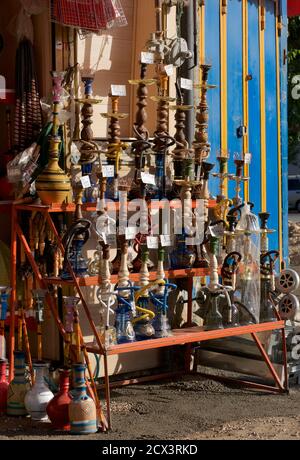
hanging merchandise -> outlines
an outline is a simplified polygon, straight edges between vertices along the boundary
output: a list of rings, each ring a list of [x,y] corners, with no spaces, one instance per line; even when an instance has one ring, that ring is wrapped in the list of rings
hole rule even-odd
[[[127,21],[120,0],[51,0],[51,17],[52,21],[57,22],[64,25],[89,31],[97,32],[114,27],[127,26]]]
[[[72,399],[69,389],[70,370],[66,369],[59,369],[59,390],[57,394],[51,399],[47,405],[46,410],[48,416],[52,424],[52,429],[60,431],[70,431],[69,409],[69,405]]]
[[[16,77],[16,102],[14,122],[14,149],[16,153],[21,152],[35,141],[42,127],[42,122],[40,102],[34,60],[34,51],[31,41],[25,38],[21,41],[17,50],[16,59],[16,67],[15,71]]]
[[[24,401],[27,411],[33,420],[40,421],[44,421],[48,420],[46,409],[48,403],[54,396],[50,390],[46,383],[46,379],[49,379],[48,372],[48,363],[38,362],[33,364],[33,367],[35,371],[35,381],[31,389],[26,393]]]
[[[24,403],[25,396],[27,392],[30,388],[30,384],[27,377],[26,372],[25,357],[25,353],[21,351],[14,351],[14,360],[15,364],[14,375],[14,379],[10,382],[8,390],[7,407],[7,414],[15,416],[22,416],[27,415],[27,410]]]

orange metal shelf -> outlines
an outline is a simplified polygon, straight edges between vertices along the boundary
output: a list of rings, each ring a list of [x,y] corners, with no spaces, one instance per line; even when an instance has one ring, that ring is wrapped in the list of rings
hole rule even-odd
[[[30,204],[18,204],[14,206],[17,211],[25,211],[32,212],[34,211],[55,213],[60,212],[75,212],[75,204],[61,204],[53,203],[50,205],[34,204]],[[151,205],[147,205],[153,209],[161,209],[165,207],[168,201],[162,202],[158,200],[152,200]],[[86,203],[82,205],[82,211],[95,212],[96,210],[96,203]],[[107,201],[106,205],[108,210],[116,210],[118,211],[120,207],[120,203],[118,202]],[[181,205],[178,198],[178,202],[174,202],[170,201],[170,208],[179,208]],[[216,203],[215,200],[208,200],[208,208],[214,207]],[[192,207],[195,208],[196,206],[196,200],[192,200]]]
[[[270,322],[230,328],[208,331],[204,331],[202,327],[193,327],[189,328],[172,330],[172,336],[164,338],[139,341],[111,346],[107,351],[107,355],[113,355],[158,348],[177,345],[183,345],[189,343],[233,336],[236,336],[278,329],[283,329],[285,325],[284,321],[278,321],[274,322]],[[99,354],[99,348],[91,343],[85,344],[88,352]]]
[[[201,276],[209,276],[209,270],[204,268],[193,268],[191,269],[169,270],[165,272],[165,278],[173,279],[180,278],[192,277]],[[76,278],[80,286],[96,286],[101,284],[101,276],[92,276],[88,277]],[[44,281],[49,284],[58,285],[67,285],[71,286],[74,285],[73,280],[63,280],[57,277],[50,277],[48,278],[44,278]],[[140,273],[130,273],[130,280],[135,282],[139,281],[140,277]],[[150,273],[150,280],[157,280],[157,273],[158,272],[154,271]],[[118,279],[118,275],[112,275],[111,280],[112,284],[117,283]]]

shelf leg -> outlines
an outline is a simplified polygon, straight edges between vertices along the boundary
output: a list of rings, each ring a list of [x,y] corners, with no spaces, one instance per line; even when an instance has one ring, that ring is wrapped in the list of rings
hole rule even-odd
[[[272,362],[271,362],[269,357],[265,350],[256,333],[251,333],[251,334],[258,347],[261,354],[271,373],[276,383],[280,390],[285,391],[285,389],[283,386],[277,373],[273,366]]]
[[[110,397],[110,385],[109,381],[108,364],[107,354],[106,353],[103,355],[104,363],[104,370],[105,390],[105,394],[107,409],[107,415],[108,427],[109,431],[112,427],[111,424],[111,416]]]
[[[188,277],[187,280],[187,291],[188,295],[187,310],[187,327],[191,327],[192,325],[192,306],[193,300],[192,302],[193,292],[193,277]],[[190,373],[191,369],[190,370],[191,362],[192,348],[192,344],[190,343],[186,345],[185,350],[185,371],[186,373]]]
[[[282,337],[282,345],[283,357],[284,375],[284,380],[285,378],[284,385],[285,390],[288,394],[289,390],[289,381],[288,372],[287,353],[287,349],[286,340],[285,331],[284,327],[281,331]]]
[[[9,381],[13,380],[14,374],[14,360],[15,338],[15,306],[17,298],[17,282],[16,278],[17,264],[17,243],[16,222],[17,214],[13,205],[12,210],[11,235],[11,245],[10,282],[12,290],[10,300],[10,319],[9,342]]]

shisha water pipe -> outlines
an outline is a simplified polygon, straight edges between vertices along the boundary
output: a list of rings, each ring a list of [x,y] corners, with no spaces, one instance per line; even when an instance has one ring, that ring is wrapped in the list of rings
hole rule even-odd
[[[0,358],[5,360],[6,356],[6,352],[5,331],[5,321],[7,317],[8,309],[8,300],[10,295],[11,289],[10,287],[4,286],[0,286],[1,305],[0,324]]]
[[[44,303],[46,294],[46,290],[42,289],[35,289],[33,290],[32,291],[33,297],[35,301],[34,309],[35,313],[35,317],[37,325],[37,357],[38,361],[42,361],[42,323],[44,320],[44,310],[45,306]]]
[[[90,75],[88,76],[83,76],[82,81],[84,85],[84,98],[75,100],[83,105],[81,110],[82,120],[81,140],[80,157],[79,164],[81,165],[82,175],[89,175],[92,184],[91,176],[93,163],[95,162],[99,149],[97,145],[93,140],[93,132],[91,126],[93,122],[92,120],[93,114],[93,105],[98,104],[103,101],[100,99],[96,99],[92,97],[92,88],[94,77]],[[92,195],[89,191],[91,189],[86,189],[84,195],[84,201],[88,201],[90,202],[95,201]]]
[[[238,268],[238,266],[241,260],[241,255],[237,252],[230,252],[225,258],[221,269],[222,283],[229,295],[229,300],[227,294],[225,298],[227,302],[226,303],[225,314],[223,313],[223,323],[224,327],[239,327],[239,310],[234,298],[234,292],[236,288],[236,275]]]
[[[90,237],[90,233],[91,221],[82,218],[82,187],[78,184],[76,188],[77,193],[76,196],[76,208],[73,223],[65,235],[62,242],[65,248],[65,255],[63,265],[63,269],[61,277],[63,279],[71,279],[72,277],[70,273],[69,274],[68,261],[69,261],[76,276],[82,277],[84,276],[88,276],[88,265],[82,254],[82,248],[86,242]]]
[[[123,113],[118,112],[119,106],[120,96],[113,96],[112,94],[108,94],[111,99],[112,107],[112,111],[107,113],[101,113],[102,117],[110,119],[109,131],[110,137],[108,144],[106,155],[108,164],[110,165],[114,165],[114,178],[107,178],[107,189],[106,191],[107,197],[118,201],[118,187],[119,175],[121,159],[122,152],[127,149],[128,145],[122,142],[120,138],[121,132],[119,120],[127,118],[129,114]]]
[[[134,182],[130,192],[130,198],[146,198],[146,190],[150,187],[143,183],[141,179],[141,173],[144,169],[145,165],[145,153],[151,148],[151,144],[149,141],[149,132],[146,127],[147,117],[147,110],[148,86],[152,85],[156,83],[156,79],[146,79],[145,77],[147,68],[147,64],[141,62],[141,72],[140,79],[134,80],[129,80],[130,85],[138,85],[137,92],[137,109],[135,122],[133,128],[134,133],[137,139],[132,143],[131,148],[135,158],[135,169]]]
[[[261,279],[261,299],[260,318],[260,322],[269,322],[276,321],[277,317],[274,308],[273,303],[270,298],[270,294],[275,291],[275,264],[279,256],[279,252],[275,250],[269,252],[268,235],[274,232],[274,230],[268,228],[267,224],[270,216],[269,212],[259,212],[261,235],[260,243],[261,245],[260,267]]]
[[[78,297],[72,296],[63,296],[63,300],[65,308],[65,332],[66,330],[65,339],[65,345],[64,352],[65,366],[69,366],[71,362],[71,357],[70,352],[72,343],[72,339],[74,331],[74,315],[75,309],[80,300]]]
[[[172,335],[171,328],[169,323],[167,314],[168,310],[168,301],[169,289],[176,289],[177,287],[175,284],[169,283],[165,280],[164,264],[165,250],[161,247],[158,252],[157,279],[159,281],[156,281],[157,287],[155,290],[149,290],[149,296],[154,308],[155,317],[153,321],[153,326],[155,330],[155,338],[167,337]]]
[[[142,255],[142,263],[140,271],[140,279],[139,284],[141,289],[135,293],[135,304],[137,315],[132,321],[134,328],[137,340],[144,340],[149,339],[154,337],[155,333],[154,327],[151,323],[155,315],[149,308],[150,299],[149,294],[149,288],[157,283],[149,283],[150,278],[149,273],[148,266],[149,250],[143,250]]]
[[[243,200],[241,196],[240,197],[241,188],[241,184],[249,180],[249,177],[247,177],[243,176],[243,172],[245,164],[245,162],[244,158],[239,158],[239,154],[235,154],[234,157],[234,162],[236,166],[236,171],[235,175],[229,174],[227,179],[234,180],[236,184],[235,189],[235,195],[233,199],[232,198],[232,202],[234,206],[238,206],[242,204]]]
[[[53,83],[53,123],[52,134],[50,139],[49,156],[49,160],[48,164],[41,174],[37,178],[35,182],[37,193],[43,203],[43,204],[62,203],[67,200],[71,187],[70,180],[63,170],[59,167],[58,163],[59,147],[61,143],[61,139],[58,134],[59,124],[59,106],[63,90],[62,86],[62,82],[66,72],[51,72]]]
[[[115,326],[116,329],[117,343],[128,343],[136,341],[135,334],[131,320],[131,316],[135,314],[134,292],[140,288],[132,285],[129,279],[128,260],[128,243],[123,235],[121,237],[121,260],[120,269],[118,274],[119,280],[115,287],[118,303],[115,313],[116,313]]]
[[[116,343],[116,331],[114,327],[110,326],[110,313],[114,314],[114,310],[111,308],[115,302],[114,295],[111,282],[110,267],[110,246],[102,241],[98,241],[102,248],[101,269],[101,284],[97,292],[97,297],[99,301],[100,305],[100,311],[99,309],[101,325],[100,330],[100,335],[104,335],[104,343],[107,348],[111,345]]]
[[[155,159],[156,167],[156,185],[155,198],[160,199],[164,198],[166,195],[166,187],[165,174],[166,156],[167,156],[169,147],[175,144],[175,139],[168,134],[168,123],[169,103],[175,101],[175,99],[167,96],[168,88],[168,76],[161,69],[159,76],[160,85],[159,86],[159,96],[152,96],[151,99],[158,103],[157,108],[157,123],[153,143],[154,144],[153,151],[156,155]]]

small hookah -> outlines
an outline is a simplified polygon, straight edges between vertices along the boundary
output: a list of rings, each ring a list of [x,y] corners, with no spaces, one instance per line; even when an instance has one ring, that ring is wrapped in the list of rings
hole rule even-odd
[[[121,262],[118,275],[119,281],[115,287],[118,303],[115,313],[116,317],[115,324],[117,340],[117,344],[134,342],[136,339],[134,329],[131,320],[131,315],[135,315],[134,291],[139,289],[139,287],[133,285],[129,279],[128,260],[128,243],[123,235],[120,236],[121,246]]]
[[[65,255],[63,265],[63,270],[61,276],[62,279],[72,279],[68,264],[69,262],[76,276],[81,277],[88,276],[88,264],[82,255],[82,249],[84,245],[90,237],[90,231],[91,223],[88,219],[83,219],[82,212],[82,196],[83,190],[81,184],[77,184],[76,188],[76,206],[73,223],[63,238],[62,242],[65,249]]]
[[[58,134],[59,124],[59,106],[63,90],[62,83],[66,72],[51,72],[53,83],[53,123],[52,134],[50,139],[49,160],[48,164],[41,174],[37,178],[35,182],[37,193],[43,204],[62,203],[67,200],[71,189],[71,185],[70,180],[63,170],[58,166],[59,156],[59,147],[61,143],[61,139]]]
[[[148,267],[149,251],[147,250],[143,250],[142,255],[142,262],[140,272],[140,279],[139,284],[141,289],[135,293],[135,303],[137,315],[132,321],[134,328],[137,341],[138,340],[144,340],[153,338],[155,334],[155,330],[152,324],[152,321],[155,315],[149,308],[150,297],[149,296],[149,288],[155,283],[150,283],[149,280],[150,279]]]
[[[277,317],[274,308],[273,304],[270,298],[271,293],[274,293],[275,289],[275,264],[279,256],[279,252],[274,250],[269,252],[268,234],[275,232],[267,226],[270,215],[268,212],[260,212],[259,214],[260,221],[261,237],[260,241],[261,245],[260,268],[261,278],[261,297],[260,318],[260,322],[270,322],[277,321]]]
[[[89,175],[92,186],[93,186],[91,178],[92,168],[97,156],[99,149],[97,145],[93,140],[93,131],[91,127],[93,114],[93,105],[101,103],[102,99],[96,99],[92,97],[93,92],[92,87],[94,79],[94,76],[88,75],[90,76],[83,76],[81,79],[84,85],[84,98],[75,100],[83,105],[81,111],[83,127],[81,131],[81,143],[79,164],[81,165],[82,172],[82,176]],[[96,201],[87,188],[84,192],[83,201],[86,202]]]
[[[118,200],[118,187],[119,175],[121,159],[122,152],[127,149],[128,145],[122,142],[120,138],[121,132],[120,123],[119,121],[128,117],[128,114],[119,112],[119,106],[120,96],[113,96],[112,94],[108,94],[111,99],[112,111],[107,113],[101,113],[101,116],[105,118],[110,119],[109,131],[110,137],[107,149],[106,155],[107,161],[109,165],[114,165],[115,171],[114,178],[107,178],[107,188],[106,193],[107,197],[114,200]]]
[[[169,283],[165,281],[164,263],[165,253],[164,249],[161,247],[158,252],[157,279],[156,283],[158,286],[154,291],[150,290],[149,293],[150,299],[154,307],[155,317],[152,324],[155,330],[155,338],[159,338],[168,337],[172,335],[171,328],[168,318],[167,314],[168,310],[168,301],[169,289],[176,289],[177,287],[175,284]]]
[[[0,325],[0,358],[5,360],[6,356],[6,352],[5,331],[5,321],[7,317],[8,309],[8,300],[11,292],[11,288],[6,286],[0,286],[0,296],[1,304]]]
[[[66,333],[65,338],[65,350],[64,348],[65,366],[69,366],[71,362],[70,353],[70,348],[72,344],[72,338],[74,331],[74,320],[75,310],[80,300],[78,297],[72,296],[63,296],[63,300],[65,309],[65,329]]]
[[[34,289],[33,291],[32,289],[33,298],[35,302],[34,304],[35,306],[34,310],[35,314],[35,318],[37,323],[37,357],[38,361],[42,361],[42,323],[44,320],[44,310],[45,306],[44,305],[46,293],[46,290],[42,289]]]
[[[235,189],[235,195],[233,199],[232,198],[232,202],[234,206],[238,206],[242,204],[243,200],[241,196],[240,197],[241,188],[241,184],[249,180],[249,177],[244,177],[243,174],[245,163],[245,162],[244,158],[239,158],[239,154],[235,154],[234,157],[234,162],[236,167],[236,171],[235,175],[228,175],[229,180],[234,180],[236,184]]]
[[[234,298],[234,292],[236,288],[236,275],[238,268],[240,262],[242,257],[238,252],[231,252],[227,254],[224,260],[221,271],[222,281],[222,285],[226,288],[225,295],[227,306],[225,310],[225,315],[223,309],[223,323],[224,327],[239,327],[239,311],[237,303]]]
[[[149,132],[146,127],[147,117],[147,111],[148,87],[156,83],[156,79],[146,79],[147,64],[141,62],[141,70],[140,79],[134,80],[129,80],[130,85],[137,85],[137,106],[136,119],[133,128],[133,130],[137,140],[132,143],[132,153],[134,154],[135,162],[135,172],[133,184],[130,194],[130,199],[139,198],[145,199],[147,193],[147,189],[149,185],[143,183],[141,179],[141,172],[144,171],[145,165],[145,153],[151,148],[151,144],[149,141]]]

